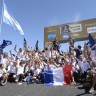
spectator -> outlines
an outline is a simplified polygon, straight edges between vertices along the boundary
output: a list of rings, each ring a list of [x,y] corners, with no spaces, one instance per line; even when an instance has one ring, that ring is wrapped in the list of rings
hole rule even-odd
[[[19,66],[17,66],[17,74],[15,82],[17,82],[22,81],[22,80],[24,77],[24,62],[20,62]]]
[[[53,42],[53,49],[56,50],[60,53],[60,49],[59,51],[60,48],[60,45],[58,40],[57,39],[56,37],[55,40]]]
[[[0,83],[1,85],[5,85],[7,81],[8,77],[8,74],[5,68],[3,63],[1,63],[0,66]]]

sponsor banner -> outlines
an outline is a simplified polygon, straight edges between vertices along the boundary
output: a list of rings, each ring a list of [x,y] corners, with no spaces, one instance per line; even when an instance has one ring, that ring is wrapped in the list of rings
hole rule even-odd
[[[52,33],[48,34],[47,38],[48,36],[48,39],[53,39],[57,36],[56,35],[55,33]]]
[[[96,36],[96,18],[92,18],[94,19],[90,19],[76,22],[68,23],[57,25],[46,27],[44,29],[44,46],[45,48],[45,43],[48,42],[53,42],[54,39],[55,39],[55,35],[52,34],[51,36],[47,34],[55,33],[53,34],[56,34],[56,38],[57,37],[59,42],[62,43],[68,41],[67,37],[68,39],[68,37],[71,38],[73,37],[76,41],[80,41],[87,40],[88,39],[88,35],[89,33],[92,34],[93,38],[95,38]],[[53,39],[51,39],[52,37]],[[69,35],[66,35],[67,34]]]
[[[82,31],[82,27],[81,24],[71,24],[73,25],[69,25],[69,30],[73,33],[77,32],[81,32]]]
[[[96,23],[91,23],[89,24],[85,24],[85,27],[96,26]]]
[[[63,37],[65,39],[69,39],[70,35],[69,37],[69,34],[64,34]]]
[[[65,25],[62,27],[60,27],[60,33],[61,35],[68,34],[69,33],[70,35],[69,25]]]
[[[77,37],[81,34],[78,33],[76,33],[71,36],[76,37]]]
[[[49,30],[46,32],[50,33],[55,32],[58,30]]]
[[[91,27],[87,28],[87,32],[89,33],[93,33],[96,32],[96,25],[95,27]]]
[[[80,32],[82,31],[82,27],[81,24],[72,24],[70,25],[66,25],[62,27],[60,27],[60,34],[63,35],[67,33],[68,34]]]

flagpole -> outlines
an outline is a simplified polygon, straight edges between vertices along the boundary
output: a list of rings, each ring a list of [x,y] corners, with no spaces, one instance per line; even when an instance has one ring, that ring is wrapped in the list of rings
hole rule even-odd
[[[4,9],[4,4],[5,0],[3,0],[3,4],[1,17],[1,22],[0,26],[1,25],[0,29],[0,33],[1,35],[2,25],[3,19],[3,15],[4,11],[3,13]]]

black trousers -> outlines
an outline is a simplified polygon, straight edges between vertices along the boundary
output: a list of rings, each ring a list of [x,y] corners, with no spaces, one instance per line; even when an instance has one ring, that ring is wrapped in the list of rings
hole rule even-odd
[[[82,85],[85,81],[86,83],[86,80],[87,72],[83,71],[85,72],[80,75]]]
[[[75,82],[79,83],[80,75],[79,71],[77,74],[77,72],[73,72],[74,80]]]
[[[13,83],[11,82],[15,82],[15,78],[12,77],[17,74],[13,73],[10,73],[8,77],[8,82]]]

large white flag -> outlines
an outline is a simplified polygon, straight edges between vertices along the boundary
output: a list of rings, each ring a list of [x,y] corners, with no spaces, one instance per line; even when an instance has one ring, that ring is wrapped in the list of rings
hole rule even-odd
[[[3,17],[3,22],[11,26],[15,29],[18,30],[21,35],[24,35],[24,33],[20,25],[9,13],[5,4],[4,4]]]

